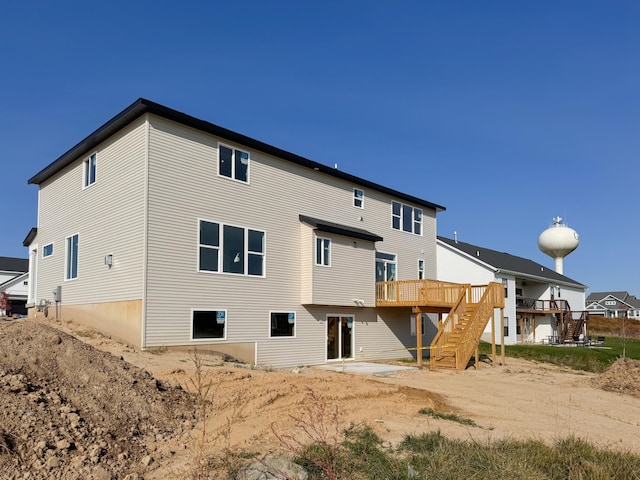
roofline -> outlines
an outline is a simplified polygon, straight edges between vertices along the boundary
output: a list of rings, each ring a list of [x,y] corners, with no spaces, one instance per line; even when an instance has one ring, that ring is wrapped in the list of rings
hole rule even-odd
[[[448,250],[454,251],[463,256],[469,259],[482,266],[484,266],[495,273],[499,272],[498,268],[484,261],[479,258],[465,252],[451,245],[437,237],[435,241],[445,248],[450,249]]]
[[[383,237],[364,230],[339,224],[310,217],[300,214],[299,216],[299,220],[322,232],[338,234],[352,238],[356,238],[372,242],[383,241]]]
[[[108,138],[144,114],[149,113],[225,139],[314,170],[349,182],[405,200],[409,202],[439,211],[446,211],[445,207],[349,174],[328,166],[278,148],[260,141],[175,110],[143,98],[139,98],[124,110],[112,118],[80,142],[28,180],[28,184],[40,184],[48,179]]]

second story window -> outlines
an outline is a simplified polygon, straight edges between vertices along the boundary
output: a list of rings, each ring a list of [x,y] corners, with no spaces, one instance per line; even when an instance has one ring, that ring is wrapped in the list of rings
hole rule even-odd
[[[97,162],[96,155],[95,153],[88,158],[84,160],[83,169],[83,187],[85,188],[92,185],[96,182],[96,170]]]
[[[265,232],[251,229],[200,220],[199,225],[199,271],[228,273],[261,277],[265,276]]]
[[[364,208],[364,194],[363,190],[355,188],[353,190],[354,197],[353,202],[354,202],[354,206],[358,208]]]
[[[316,265],[325,266],[331,266],[330,257],[330,250],[331,240],[327,238],[317,237],[316,240]]]
[[[219,175],[231,178],[248,183],[249,179],[249,161],[250,163],[249,153],[241,150],[219,144]]]
[[[397,202],[392,202],[392,228],[398,230],[404,231],[418,235],[422,235],[422,217],[423,213],[421,209]]]
[[[51,243],[46,245],[43,247],[43,251],[42,255],[44,259],[45,258],[53,255],[53,247],[54,247],[53,243]]]
[[[418,279],[421,280],[425,279],[425,263],[423,259],[418,259]]]

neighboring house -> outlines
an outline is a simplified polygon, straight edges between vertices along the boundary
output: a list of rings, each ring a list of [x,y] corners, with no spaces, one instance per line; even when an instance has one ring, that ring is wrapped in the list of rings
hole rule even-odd
[[[557,342],[563,335],[560,326],[566,318],[570,318],[569,312],[577,319],[582,315],[586,286],[531,260],[444,237],[438,236],[437,240],[438,272],[438,280],[456,282],[466,281],[475,284],[484,284],[490,282],[497,282],[504,285],[505,306],[504,311],[504,344]],[[500,337],[500,325],[495,325],[496,336]],[[485,332],[485,340],[490,333],[490,324]]]
[[[276,366],[315,364],[361,356],[368,359],[409,357],[417,339],[411,304],[399,305],[390,289],[397,280],[436,279],[436,215],[444,207],[331,168],[141,98],[30,179],[29,183],[38,185],[38,225],[26,238],[33,281],[28,303],[33,307],[44,301],[59,302],[60,317],[92,326],[141,348],[165,346],[187,347],[206,346],[251,363]],[[385,282],[385,306],[381,308],[376,293],[376,282]]]
[[[28,259],[5,257],[0,257],[0,292],[7,292],[11,306],[10,312],[0,311],[0,315],[9,314],[17,314],[22,315],[27,313],[26,306],[29,281]]]
[[[592,315],[597,315],[607,317],[630,318],[640,320],[640,300],[636,296],[632,295],[625,291],[619,291],[615,292],[596,292],[590,293],[586,300],[585,309]]]

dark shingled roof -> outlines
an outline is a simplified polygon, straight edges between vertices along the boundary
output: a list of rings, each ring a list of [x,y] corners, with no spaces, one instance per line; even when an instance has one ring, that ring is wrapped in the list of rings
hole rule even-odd
[[[462,242],[440,236],[437,236],[438,240],[487,264],[499,270],[516,274],[539,277],[547,279],[551,281],[567,283],[582,287],[586,286],[570,278],[560,274],[540,264],[528,259]]]
[[[308,224],[318,230],[330,233],[338,234],[353,238],[356,238],[371,241],[371,242],[382,241],[384,237],[381,237],[365,230],[338,224],[302,215],[299,215],[300,222],[301,221]]]
[[[445,211],[445,207],[383,186],[363,179],[328,166],[308,159],[238,133],[145,99],[140,98],[131,105],[108,121],[103,125],[27,181],[31,184],[40,184],[73,162],[93,149],[99,144],[144,114],[149,113],[177,122],[190,127],[248,147],[302,166],[324,174],[339,178],[359,186],[364,187],[390,195],[421,206],[439,211]]]
[[[18,272],[23,273],[28,272],[29,268],[29,259],[6,257],[0,257],[0,271],[14,272]]]

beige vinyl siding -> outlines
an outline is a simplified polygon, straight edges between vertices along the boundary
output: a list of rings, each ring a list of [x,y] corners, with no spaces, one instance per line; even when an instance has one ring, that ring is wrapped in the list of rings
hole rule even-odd
[[[68,305],[134,300],[142,298],[144,206],[145,132],[144,123],[141,118],[87,154],[97,153],[97,182],[83,190],[83,157],[39,186],[38,240],[39,244],[37,278],[38,302],[42,299],[53,300],[52,292],[56,286],[62,285],[62,303]],[[65,281],[65,260],[66,238],[75,234],[79,235],[77,279]],[[41,246],[54,242],[54,255],[42,259]],[[112,253],[114,262],[110,270],[104,263],[104,256]]]
[[[314,252],[314,247],[315,237],[312,227],[304,223],[300,222],[301,237],[300,252],[301,252],[300,261],[301,274],[300,281],[300,304],[307,305],[313,303],[313,270],[315,261]]]
[[[391,196],[365,189],[366,204],[363,210],[353,208],[353,184],[225,141],[223,143],[250,152],[250,185],[218,176],[218,138],[157,117],[150,115],[148,247],[148,286],[146,328],[146,346],[190,344],[191,309],[227,309],[226,342],[257,342],[258,363],[276,365],[316,364],[326,356],[325,318],[312,306],[303,307],[299,302],[309,296],[308,272],[314,269],[315,238],[310,229],[301,228],[300,214],[366,230],[385,238],[374,245],[377,249],[398,253],[398,269],[402,278],[416,278],[417,258],[425,258],[427,278],[435,278],[435,212],[424,209],[423,237],[391,229]],[[219,273],[198,272],[198,219],[264,231],[266,239],[265,278]],[[372,243],[358,240],[358,249],[353,249],[352,239],[332,235],[334,251],[331,265],[342,265],[337,269],[328,269],[341,274],[343,266],[351,268],[353,250],[357,250],[355,272],[347,274],[354,293],[341,292],[340,300],[330,299],[330,278],[317,277],[319,291],[327,302],[339,301],[357,313],[368,309],[353,309],[353,298],[361,297],[372,305],[375,264]],[[296,339],[269,339],[269,311],[296,311]],[[392,328],[378,321],[366,326],[376,348]],[[336,307],[323,307],[321,313],[335,311]],[[301,262],[301,256],[308,254],[310,260]],[[371,258],[368,267],[364,259],[368,254]]]
[[[331,242],[331,266],[315,265],[315,250],[311,257],[313,268],[312,303],[322,305],[346,305],[353,306],[355,299],[363,301],[365,306],[371,307],[375,306],[375,254],[373,242],[317,231],[312,240],[314,246],[317,237],[328,238]]]

